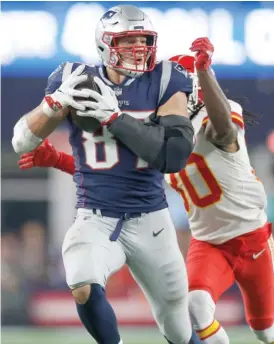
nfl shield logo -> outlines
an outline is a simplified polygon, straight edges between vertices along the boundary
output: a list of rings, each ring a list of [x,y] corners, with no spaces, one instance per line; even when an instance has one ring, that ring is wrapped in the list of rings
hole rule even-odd
[[[122,95],[122,89],[118,87],[117,87],[115,88],[114,89],[115,95],[118,96]]]

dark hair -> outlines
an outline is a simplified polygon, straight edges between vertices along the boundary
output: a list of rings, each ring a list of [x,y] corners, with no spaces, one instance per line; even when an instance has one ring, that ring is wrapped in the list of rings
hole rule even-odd
[[[246,106],[250,103],[248,98],[243,96],[233,97],[230,96],[229,99],[236,102],[241,105],[243,113],[242,117],[245,124],[251,126],[255,124],[259,124],[259,120],[262,116],[262,114],[253,113],[246,108]],[[230,92],[226,90],[226,94]]]
[[[193,120],[202,108],[206,106],[204,105],[206,104],[202,103],[201,104],[193,106],[193,109],[190,115],[189,119],[192,120]]]
[[[241,105],[241,106],[243,110],[243,120],[245,124],[251,126],[254,124],[259,124],[259,119],[263,116],[260,114],[252,113],[246,108],[246,104],[250,103],[249,102],[248,98],[243,96],[237,97],[231,97],[231,96],[227,98],[229,99],[236,102]],[[205,105],[204,103],[198,103],[197,105],[193,104],[192,103],[192,108],[193,108],[192,112],[190,115],[190,120],[193,120],[194,118],[198,113]],[[226,90],[223,92],[227,95],[230,91]]]
[[[194,119],[201,109],[205,107],[205,104],[202,102],[198,102],[198,104],[195,104],[194,100],[193,99],[189,100],[191,106],[191,110],[192,108],[191,113],[189,119],[192,120]]]

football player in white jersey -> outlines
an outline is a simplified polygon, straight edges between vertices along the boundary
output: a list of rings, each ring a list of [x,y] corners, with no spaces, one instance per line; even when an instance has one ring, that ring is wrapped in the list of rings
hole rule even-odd
[[[174,57],[172,60],[183,66],[193,76],[194,90],[189,103],[196,139],[195,146],[186,166],[181,172],[167,175],[167,179],[173,188],[179,192],[184,200],[193,237],[188,252],[187,264],[190,292],[190,309],[194,326],[205,344],[228,344],[229,339],[223,328],[214,317],[215,305],[221,295],[236,281],[241,291],[245,306],[246,320],[260,341],[269,344],[274,344],[274,289],[273,256],[274,247],[271,226],[267,221],[265,210],[266,206],[266,197],[263,185],[254,173],[250,163],[245,140],[245,124],[242,107],[237,103],[226,99],[210,67],[214,47],[206,37],[193,42],[191,49],[195,53],[195,57],[183,55]]]

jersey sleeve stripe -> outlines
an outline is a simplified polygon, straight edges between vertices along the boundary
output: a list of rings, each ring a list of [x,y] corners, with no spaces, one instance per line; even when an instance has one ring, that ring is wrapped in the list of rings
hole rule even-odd
[[[243,121],[243,120],[242,116],[238,113],[232,111],[231,113],[232,117],[234,116],[238,118]]]
[[[240,126],[240,128],[244,129],[244,122],[242,116],[237,113],[233,112],[231,114],[232,121],[239,126]],[[209,119],[208,115],[207,117],[204,118],[202,122],[202,126],[205,127]]]
[[[204,118],[202,122],[202,126],[205,127],[207,122],[208,122],[209,118],[208,116]]]
[[[172,67],[172,63],[169,61],[163,61],[162,64],[162,72],[160,84],[160,89],[159,93],[158,104],[159,104],[168,86],[169,82],[171,78]]]
[[[242,129],[244,129],[244,124],[243,119],[236,116],[232,115],[232,121],[236,124]]]
[[[72,71],[73,63],[67,62],[66,63],[63,70],[62,77],[62,82],[64,82],[68,77],[71,73]]]

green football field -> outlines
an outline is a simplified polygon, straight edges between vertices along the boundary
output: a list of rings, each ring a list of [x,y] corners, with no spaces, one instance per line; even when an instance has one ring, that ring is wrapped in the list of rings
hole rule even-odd
[[[2,328],[2,334],[1,343],[4,344],[92,344],[96,343],[82,330],[76,329],[68,329],[64,328],[58,329],[37,329],[15,328],[17,329],[9,328]],[[159,334],[156,329],[132,329],[126,328],[128,329],[121,329],[122,337],[125,344],[166,344],[166,342]],[[240,328],[229,328],[227,331],[231,340],[231,344],[259,344],[247,327],[242,327]]]

